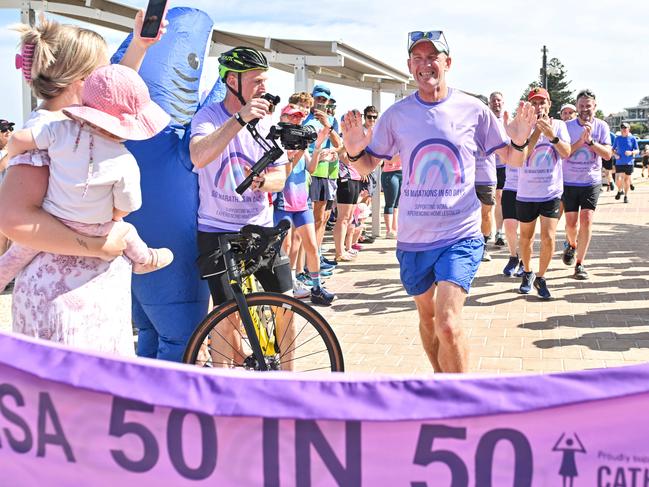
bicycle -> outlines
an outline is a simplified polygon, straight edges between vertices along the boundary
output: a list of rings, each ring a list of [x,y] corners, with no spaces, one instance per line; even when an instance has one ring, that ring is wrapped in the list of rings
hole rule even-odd
[[[272,292],[254,292],[245,295],[242,288],[244,282],[262,267],[270,269],[279,257],[281,244],[291,226],[289,222],[283,221],[275,227],[244,226],[239,233],[221,233],[218,238],[218,248],[208,256],[200,259],[199,266],[204,278],[215,274],[216,269],[225,269],[234,298],[213,309],[198,326],[190,338],[182,362],[208,367],[221,367],[263,371],[272,370],[307,371],[321,370],[344,371],[344,362],[340,345],[335,334],[327,322],[315,309],[294,297]]]

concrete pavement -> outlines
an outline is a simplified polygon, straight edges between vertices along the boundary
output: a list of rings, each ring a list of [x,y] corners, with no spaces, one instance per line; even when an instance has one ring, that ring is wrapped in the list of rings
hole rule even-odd
[[[482,264],[463,312],[464,324],[471,350],[470,370],[479,373],[516,373],[565,371],[639,363],[649,359],[649,283],[647,279],[649,246],[649,184],[636,178],[636,190],[631,193],[629,205],[613,199],[614,192],[602,192],[595,218],[594,234],[586,265],[591,280],[577,281],[571,278],[572,270],[563,265],[560,256],[564,234],[564,220],[559,223],[556,253],[546,277],[554,299],[544,303],[534,294],[523,296],[516,293],[521,280],[502,276],[502,270],[507,260],[507,251],[489,247],[493,260]],[[415,304],[405,293],[399,281],[399,271],[394,251],[395,240],[377,239],[374,244],[366,245],[355,262],[342,264],[325,285],[339,295],[332,308],[318,308],[332,325],[342,343],[347,371],[406,374],[433,372],[421,348]],[[0,295],[0,329],[10,330],[10,293]],[[533,267],[538,269],[538,242],[534,251]]]

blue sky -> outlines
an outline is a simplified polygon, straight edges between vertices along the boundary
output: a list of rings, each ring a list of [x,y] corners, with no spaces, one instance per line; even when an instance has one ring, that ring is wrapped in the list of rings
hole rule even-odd
[[[217,28],[261,36],[299,39],[340,40],[403,71],[407,71],[405,50],[407,31],[444,29],[450,45],[453,63],[449,76],[450,85],[475,93],[487,94],[496,90],[504,93],[507,106],[511,110],[527,84],[538,78],[541,61],[541,46],[547,45],[550,57],[558,57],[566,67],[573,91],[589,86],[598,95],[599,107],[607,114],[634,105],[649,92],[649,76],[647,31],[642,22],[649,17],[649,2],[628,2],[622,8],[603,0],[584,2],[550,0],[544,3],[519,0],[473,0],[449,2],[399,2],[383,0],[364,2],[336,0],[321,4],[312,11],[312,2],[277,0],[272,1],[198,0],[187,2],[172,0],[171,6],[190,5],[210,13]],[[0,14],[0,67],[4,75],[0,81],[0,90],[4,94],[0,117],[21,122],[21,79],[13,64],[18,37],[6,27],[20,20],[18,11],[2,10]],[[372,101],[369,92],[332,85],[333,95],[338,100],[339,114],[344,110],[363,107]],[[269,90],[285,98],[293,90],[292,76],[273,71]],[[124,36],[108,29],[97,29],[112,46],[117,46]],[[146,1],[123,1],[132,6],[144,6]],[[384,110],[394,98],[386,95],[382,101]]]

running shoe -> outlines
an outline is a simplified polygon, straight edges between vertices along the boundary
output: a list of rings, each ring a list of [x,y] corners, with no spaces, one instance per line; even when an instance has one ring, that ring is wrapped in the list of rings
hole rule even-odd
[[[512,277],[514,274],[516,270],[516,268],[519,264],[519,257],[517,256],[510,256],[508,262],[504,268],[503,270],[503,274],[508,277]]]
[[[521,260],[518,265],[518,268],[513,276],[519,278],[523,276],[525,272],[524,270],[524,266],[522,260]]]
[[[609,185],[610,190],[614,190],[614,183],[612,182],[610,182]]]
[[[536,289],[538,294],[541,299],[547,300],[551,298],[551,294],[547,287],[546,281],[543,277],[539,277],[535,279],[533,284],[535,289]]]
[[[313,281],[311,280],[309,275],[305,273],[301,273],[296,276],[296,279],[300,281],[305,285],[309,287],[313,287]]]
[[[619,200],[621,197],[623,193],[622,191],[618,191],[616,195],[615,196],[615,200]]]
[[[535,281],[536,277],[533,271],[528,272],[523,272],[522,278],[522,282],[519,288],[519,292],[522,294],[529,294]]]
[[[320,272],[320,276],[323,277],[329,277],[333,275],[333,269],[322,269],[321,267]]]
[[[562,259],[564,264],[568,266],[572,266],[574,264],[575,258],[575,252],[576,250],[574,246],[568,245],[569,246],[565,248],[563,252]]]
[[[320,286],[320,287],[311,289],[311,302],[314,304],[328,306],[333,302],[336,297],[334,294],[326,290],[324,287]]]
[[[505,245],[505,241],[501,232],[496,232],[495,240],[494,245],[498,247],[506,246]]]
[[[337,264],[338,263],[334,260],[330,260],[325,257],[321,255],[320,259],[321,263],[321,268],[323,264],[329,265],[335,267]]]
[[[355,249],[351,248],[352,249],[347,249],[346,252],[349,255],[353,258],[356,258],[358,255],[359,251]]]
[[[485,249],[483,253],[483,255],[481,261],[484,262],[490,262],[492,259],[489,253]]]
[[[575,271],[573,277],[578,280],[587,280],[589,277],[588,273],[586,272],[584,267],[583,264],[577,264],[575,267]]]
[[[625,194],[623,202],[626,203],[630,202],[629,201],[627,196]]]
[[[337,263],[344,262],[350,262],[354,260],[354,257],[348,254],[348,253],[344,253],[341,255],[336,257],[336,259]]]
[[[635,190],[635,186],[632,184],[630,184],[630,190],[633,190],[631,191]]]
[[[388,239],[396,239],[396,234],[393,232],[389,231],[388,233],[387,231],[385,238]]]
[[[296,279],[294,282],[293,291],[293,296],[299,299],[303,299],[311,296],[311,289],[300,280]]]
[[[352,249],[356,250],[357,251],[363,250],[362,249],[363,247],[359,244],[357,243],[352,245]]]
[[[325,261],[324,257],[321,256],[320,259],[320,269],[323,270],[330,270],[334,269],[336,265],[334,264],[329,263]]]

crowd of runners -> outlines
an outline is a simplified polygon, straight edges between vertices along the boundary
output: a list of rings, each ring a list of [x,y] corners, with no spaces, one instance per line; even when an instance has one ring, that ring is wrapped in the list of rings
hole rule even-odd
[[[337,118],[334,94],[325,84],[316,84],[311,92],[294,93],[287,102],[275,108],[266,93],[268,61],[262,52],[242,46],[221,54],[219,75],[226,88],[225,100],[204,105],[191,121],[189,156],[198,180],[197,245],[200,256],[212,253],[219,233],[237,231],[250,222],[267,227],[288,218],[293,230],[283,245],[290,259],[292,279],[289,284],[271,272],[257,271],[256,276],[266,291],[291,292],[318,305],[331,305],[336,295],[322,283],[341,264],[352,265],[359,252],[377,238],[395,239],[402,283],[417,305],[423,346],[435,371],[466,372],[468,351],[459,316],[481,261],[490,260],[487,243],[510,250],[503,275],[521,278],[520,294],[535,292],[544,300],[553,297],[544,276],[553,257],[558,221],[565,214],[566,236],[562,258],[576,279],[588,279],[585,261],[592,234],[593,217],[602,187],[602,168],[615,168],[616,199],[628,203],[637,142],[624,122],[616,138],[606,123],[596,118],[597,97],[590,89],[578,92],[575,103],[561,107],[561,120],[550,118],[551,96],[544,88],[532,88],[510,117],[502,93],[492,92],[487,106],[478,99],[448,86],[446,76],[451,67],[450,47],[442,31],[414,31],[408,37],[408,67],[419,90],[380,113],[375,106],[360,107]],[[128,347],[130,295],[117,286],[132,267],[115,263],[98,266],[88,258],[127,254],[136,273],[150,273],[171,264],[174,256],[168,248],[148,248],[131,225],[123,226],[122,218],[142,205],[136,163],[120,142],[148,138],[161,131],[169,119],[152,100],[137,73],[127,67],[109,67],[105,41],[87,31],[44,21],[38,28],[23,26],[22,75],[44,102],[27,124],[27,128],[9,139],[14,125],[0,120],[3,165],[10,159],[8,177],[0,192],[0,202],[12,201],[14,214],[0,213],[0,228],[17,242],[0,260],[0,286],[18,275],[16,289],[22,293],[14,304],[14,331],[79,344],[79,335],[69,337],[81,303],[96,314],[103,291],[112,296],[110,317],[93,325],[92,330],[114,328],[100,339],[103,347],[123,354]],[[243,196],[235,191],[253,164],[265,155],[253,132],[266,136],[275,122],[312,127],[317,137],[306,150],[287,150],[253,180]],[[95,288],[54,316],[31,318],[54,300],[47,292],[35,297],[28,289],[34,282],[57,293],[69,273],[87,274]],[[384,196],[384,235],[370,235],[365,228],[379,176]],[[141,329],[169,353],[164,358],[179,359],[185,339],[169,337],[170,330]],[[232,296],[223,271],[206,277],[215,306]],[[121,61],[136,70],[154,39],[135,37],[132,53]],[[540,233],[539,266],[532,268],[532,252],[538,221]],[[25,220],[40,222],[38,232],[25,231]],[[71,58],[64,46],[74,45],[84,54]],[[325,232],[332,231],[332,246],[323,248]],[[32,191],[21,192],[26,179],[32,180]],[[78,256],[77,260],[58,260],[56,254]],[[35,258],[39,251],[52,252],[52,257]],[[606,190],[614,188],[607,170]],[[142,355],[163,357],[154,349]],[[95,336],[87,338],[88,347],[97,343]],[[52,270],[45,279],[41,269]]]

